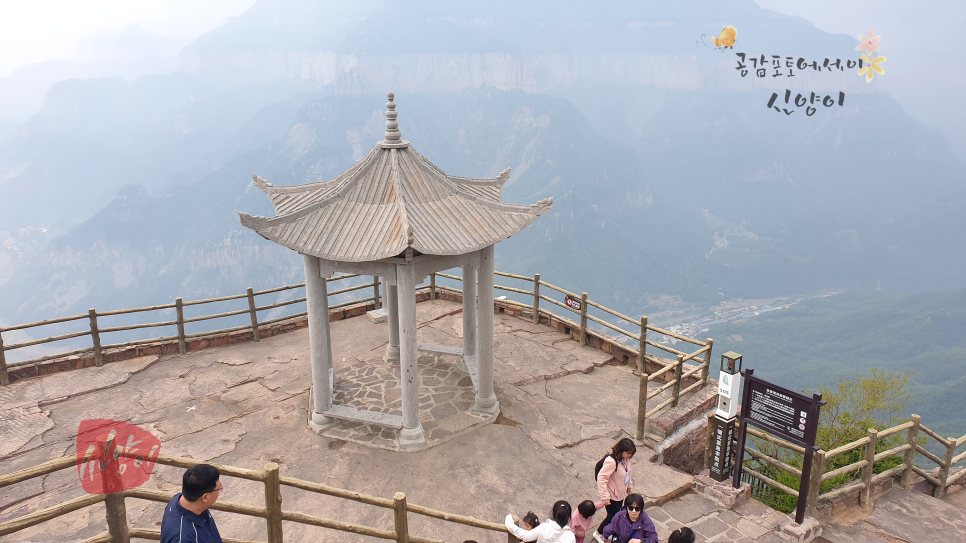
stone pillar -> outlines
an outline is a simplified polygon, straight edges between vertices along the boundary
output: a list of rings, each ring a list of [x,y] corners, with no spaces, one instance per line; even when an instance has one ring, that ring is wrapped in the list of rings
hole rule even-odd
[[[385,292],[385,306],[388,314],[389,340],[384,357],[383,359],[388,362],[400,360],[399,317],[398,289],[396,285],[392,285],[386,282],[384,277],[383,283],[386,285]]]
[[[321,431],[338,422],[322,414],[332,406],[332,392],[330,374],[333,369],[326,280],[321,277],[319,258],[304,254],[304,264],[312,376],[313,404],[310,426],[314,431]]]
[[[467,264],[462,267],[463,284],[462,288],[463,318],[463,346],[464,356],[469,357],[474,356],[478,353],[477,344],[477,307],[476,284],[476,267],[471,264]]]
[[[499,404],[494,392],[494,370],[493,353],[494,319],[494,246],[490,246],[480,250],[480,258],[478,308],[478,379],[479,387],[475,399],[474,411],[495,415],[499,413]]]
[[[419,418],[419,385],[417,341],[417,317],[415,291],[415,264],[396,264],[396,274],[399,322],[400,356],[400,377],[401,383],[403,427],[400,433],[400,450],[417,450],[425,447],[425,438]]]

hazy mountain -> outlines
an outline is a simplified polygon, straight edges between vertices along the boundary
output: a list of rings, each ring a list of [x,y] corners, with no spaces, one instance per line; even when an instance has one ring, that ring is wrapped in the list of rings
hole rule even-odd
[[[801,71],[794,77],[740,77],[735,52],[815,58],[855,58],[854,38],[822,33],[805,21],[762,10],[751,2],[578,4],[567,10],[554,3],[415,3],[264,2],[183,49],[181,73],[136,78],[61,81],[47,93],[42,111],[19,126],[0,148],[0,301],[0,321],[21,322],[102,308],[148,305],[182,297],[189,299],[298,282],[303,274],[298,257],[239,227],[236,211],[273,215],[267,198],[250,183],[254,173],[279,186],[330,179],[356,162],[383,135],[385,91],[396,90],[401,131],[417,150],[453,176],[491,177],[509,165],[514,170],[503,199],[526,204],[553,195],[555,209],[497,248],[498,268],[542,277],[632,315],[651,314],[661,324],[697,318],[725,299],[808,296],[829,290],[909,292],[966,288],[966,168],[939,133],[924,129],[889,97],[849,71]],[[800,107],[789,113],[766,107],[773,92],[784,109],[786,93],[845,98],[808,116]],[[705,48],[701,38],[736,22],[740,25],[736,49],[723,52]],[[755,368],[770,364],[782,327],[763,327]],[[814,329],[834,325],[838,307],[809,324]]]
[[[297,90],[297,84],[264,85],[252,84],[229,86],[182,73],[143,76],[129,84],[122,78],[72,79],[58,83],[47,93],[42,111],[19,126],[0,149],[0,188],[5,196],[0,201],[0,231],[38,225],[58,230],[73,226],[92,215],[122,186],[136,182],[161,193],[172,176],[194,180],[211,171],[212,164],[197,161],[203,158],[219,163],[213,155],[217,148],[260,108],[292,94]]]
[[[83,38],[78,42],[76,58],[49,61],[21,66],[15,69],[7,76],[0,79],[0,116],[23,122],[41,110],[45,93],[59,81],[77,78],[121,77],[130,81],[146,74],[159,73],[170,73],[178,70],[180,50],[186,42],[150,34],[137,25],[131,25],[119,32],[107,33],[103,32]]]

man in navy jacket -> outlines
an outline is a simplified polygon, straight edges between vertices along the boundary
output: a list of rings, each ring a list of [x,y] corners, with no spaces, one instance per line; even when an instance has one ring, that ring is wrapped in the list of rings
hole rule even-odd
[[[200,464],[187,469],[183,476],[182,493],[176,494],[168,504],[164,513],[161,526],[161,543],[223,543],[209,509],[217,500],[222,489],[220,481],[220,472],[213,465]]]

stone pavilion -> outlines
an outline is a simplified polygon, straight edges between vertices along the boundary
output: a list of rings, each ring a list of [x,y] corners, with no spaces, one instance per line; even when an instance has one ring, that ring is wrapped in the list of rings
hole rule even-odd
[[[509,167],[493,179],[470,179],[447,175],[400,137],[393,93],[389,92],[384,140],[377,143],[361,161],[330,181],[278,188],[256,175],[253,182],[270,197],[277,216],[268,218],[239,213],[241,224],[269,240],[303,254],[308,313],[313,393],[310,425],[317,433],[346,420],[399,429],[399,450],[419,450],[427,445],[420,419],[418,352],[460,356],[470,375],[475,392],[474,413],[495,419],[500,407],[494,392],[493,359],[494,245],[522,230],[551,208],[552,197],[529,206],[502,202],[502,186],[509,178]],[[389,338],[385,359],[400,363],[401,416],[333,404],[332,353],[326,280],[336,272],[379,276],[386,286]],[[417,335],[416,287],[428,274],[462,266],[463,288],[463,349],[419,342]]]

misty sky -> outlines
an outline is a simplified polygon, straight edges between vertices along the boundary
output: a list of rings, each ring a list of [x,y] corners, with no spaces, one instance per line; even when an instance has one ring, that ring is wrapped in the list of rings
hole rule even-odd
[[[842,2],[837,0],[755,0],[761,7],[808,20],[822,30],[854,36],[870,29],[882,36],[882,53],[890,59],[884,66],[889,76],[876,80],[880,89],[891,94],[912,116],[930,128],[941,130],[947,137],[956,153],[966,161],[966,102],[962,98],[966,74],[955,67],[948,67],[950,54],[942,46],[953,40],[966,25],[966,0],[925,0],[914,2],[902,0],[870,0]],[[184,0],[37,0],[29,2],[4,2],[0,8],[0,77],[6,77],[15,67],[47,60],[77,58],[81,48],[75,48],[78,40],[107,35],[134,23],[149,32],[187,43],[249,8],[255,0],[207,0],[203,2]]]
[[[201,2],[186,0],[32,0],[28,2],[3,2],[0,6],[0,77],[5,77],[17,66],[50,60],[74,58],[75,44],[80,38],[94,34],[105,34],[122,29],[131,24],[136,24],[153,34],[188,41],[222,24],[227,18],[237,16],[249,8],[256,0],[205,0]]]

